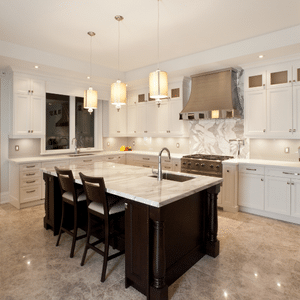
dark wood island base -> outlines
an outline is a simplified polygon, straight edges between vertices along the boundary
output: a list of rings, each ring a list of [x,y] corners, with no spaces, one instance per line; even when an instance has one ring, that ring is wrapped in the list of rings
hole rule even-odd
[[[125,281],[126,288],[132,286],[148,297],[146,299],[164,300],[168,300],[168,287],[173,283],[206,254],[215,257],[219,255],[219,242],[217,238],[218,223],[217,216],[217,196],[221,187],[217,185],[208,189],[189,196],[162,207],[158,208],[128,200],[127,202],[125,216],[125,254],[126,258],[125,267],[126,280]]]
[[[221,186],[217,184],[211,187],[195,193],[161,207],[157,207],[131,200],[126,200],[125,219],[125,288],[132,286],[151,300],[168,300],[168,287],[173,283],[205,255],[216,257],[219,253],[219,242],[217,238],[218,225],[217,206],[217,197]],[[58,232],[61,215],[61,197],[57,177],[44,172],[43,177],[46,183],[44,228],[53,230],[55,236]]]

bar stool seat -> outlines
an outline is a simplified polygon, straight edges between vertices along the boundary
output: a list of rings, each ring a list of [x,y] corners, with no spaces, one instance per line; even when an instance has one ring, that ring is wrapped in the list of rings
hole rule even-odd
[[[126,199],[105,193],[106,189],[103,177],[89,177],[79,172],[87,199],[88,209],[88,227],[86,244],[81,263],[83,267],[86,258],[87,250],[91,249],[104,257],[101,278],[101,282],[105,282],[106,270],[108,261],[125,253],[124,249],[110,256],[109,255],[109,246],[111,240],[119,237],[123,234],[122,229],[122,220],[124,224],[125,204]],[[94,226],[95,220],[96,219],[102,224],[104,223],[104,230],[101,226],[100,228],[102,235],[99,232],[99,226]],[[104,252],[95,246],[103,242],[104,242]],[[90,242],[90,238],[92,235],[99,239],[92,243]],[[97,237],[100,235],[100,238]]]
[[[85,233],[79,236],[77,236],[78,229],[81,224],[81,228],[86,227],[86,213],[87,207],[86,200],[86,196],[83,189],[79,187],[76,187],[72,171],[55,167],[56,172],[58,177],[61,191],[62,201],[62,210],[61,223],[59,231],[58,239],[56,245],[57,247],[60,241],[61,235],[64,232],[72,236],[72,243],[70,255],[71,259],[74,255],[76,241],[84,238],[88,235]],[[67,221],[71,217],[67,210],[67,206],[73,208],[72,219],[73,217],[73,228],[71,229],[69,228],[70,224],[66,225]]]

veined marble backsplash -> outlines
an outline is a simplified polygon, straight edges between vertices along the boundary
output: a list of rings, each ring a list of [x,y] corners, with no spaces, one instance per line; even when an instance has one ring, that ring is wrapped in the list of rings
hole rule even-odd
[[[205,154],[228,155],[232,156],[237,157],[238,151],[238,145],[237,141],[228,142],[229,140],[236,139],[243,139],[245,142],[245,146],[241,145],[240,154],[239,158],[249,158],[249,140],[244,137],[244,119],[216,119],[214,120],[204,120],[190,121],[190,153],[194,154],[198,153]]]

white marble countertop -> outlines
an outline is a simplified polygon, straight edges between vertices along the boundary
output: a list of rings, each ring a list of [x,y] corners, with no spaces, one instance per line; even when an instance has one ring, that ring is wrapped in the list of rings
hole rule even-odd
[[[81,167],[79,170],[76,165],[71,165],[70,167],[73,171],[74,178],[77,183],[81,184],[79,172],[89,176],[103,177],[105,181],[107,192],[155,207],[160,207],[178,200],[220,183],[224,180],[221,178],[174,172],[165,172],[168,173],[178,174],[195,177],[193,179],[183,182],[168,180],[157,181],[157,178],[151,177],[152,173],[151,169],[147,168],[126,165],[109,162],[94,162],[94,168],[84,169]],[[46,173],[56,176],[55,171],[48,169],[41,169]]]
[[[232,159],[224,161],[223,160],[223,164],[248,164],[259,165],[268,166],[281,167],[300,168],[300,162],[282,161],[265,160],[261,159]]]
[[[80,154],[87,154],[87,156],[69,156],[73,154],[73,153],[66,154],[52,155],[43,155],[35,157],[29,157],[19,158],[9,159],[9,161],[18,164],[36,162],[43,162],[59,160],[70,159],[78,159],[88,157],[93,158],[91,157],[96,157],[110,155],[126,154],[145,155],[149,155],[158,156],[159,152],[139,151],[102,151],[100,152],[83,152]],[[186,154],[171,153],[171,158],[174,158],[179,159]],[[163,152],[162,156],[167,158],[167,156],[166,152]]]

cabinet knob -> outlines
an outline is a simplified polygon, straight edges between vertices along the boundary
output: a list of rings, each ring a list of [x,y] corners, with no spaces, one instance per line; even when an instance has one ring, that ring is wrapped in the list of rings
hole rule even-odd
[[[287,182],[288,186],[290,183],[291,182]]]
[[[289,129],[289,132],[292,132],[292,129]]]
[[[231,171],[227,170],[228,173]]]
[[[291,80],[289,80],[289,83],[291,83]]]
[[[33,130],[31,130],[31,133],[33,133]]]
[[[294,185],[293,181],[292,183],[291,181],[291,185]]]
[[[263,132],[266,132],[266,129],[263,129]]]
[[[293,129],[293,132],[296,132],[296,129]]]
[[[263,88],[265,85],[266,84],[263,84]]]
[[[28,130],[28,133],[30,133],[30,130]]]
[[[30,94],[30,90],[28,90],[28,94]]]
[[[293,80],[293,82],[296,82],[296,80]]]
[[[261,177],[261,181],[264,181],[263,177],[262,179]]]
[[[32,94],[35,92],[32,90],[31,93]]]

